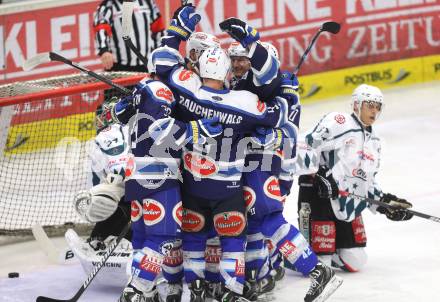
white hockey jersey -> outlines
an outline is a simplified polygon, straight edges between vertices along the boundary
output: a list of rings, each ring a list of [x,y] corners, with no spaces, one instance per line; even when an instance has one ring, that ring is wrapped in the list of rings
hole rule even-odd
[[[378,171],[380,163],[381,143],[379,138],[371,127],[364,128],[355,115],[335,112],[325,115],[313,129],[305,135],[303,144],[298,144],[296,168],[296,175],[316,173],[320,165],[324,165],[330,168],[340,190],[362,196],[378,199],[382,193],[375,180],[375,176]],[[337,218],[344,221],[351,221],[367,207],[367,202],[349,197],[340,197],[331,201],[334,213]]]
[[[88,151],[92,173],[90,173],[89,185],[93,186],[103,182],[112,183],[117,183],[123,186],[123,181],[127,175],[127,164],[131,157],[129,153],[128,138],[128,127],[117,124],[113,124],[99,132],[90,145]]]

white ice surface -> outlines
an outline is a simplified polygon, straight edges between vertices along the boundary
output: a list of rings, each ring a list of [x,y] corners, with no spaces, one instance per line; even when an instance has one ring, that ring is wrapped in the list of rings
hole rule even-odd
[[[338,272],[344,279],[344,284],[328,301],[354,301],[358,302],[385,301],[389,302],[440,301],[440,252],[440,224],[416,217],[407,222],[391,222],[382,215],[373,215],[366,209],[364,216],[368,240],[367,251],[369,259],[363,271],[353,274]],[[440,88],[439,81],[410,87],[384,91],[386,103],[385,109],[375,128],[384,139],[382,169],[378,176],[383,190],[405,198],[412,202],[415,210],[440,217]],[[6,246],[0,246],[0,302],[33,301],[39,295],[68,299],[72,297],[86,277],[78,265],[50,265],[34,241]],[[316,104],[304,106],[302,117],[302,129],[307,129],[312,125],[324,114],[330,111],[349,111],[349,97],[342,97]],[[290,302],[302,301],[309,284],[309,280],[289,271],[276,295],[276,301]],[[93,284],[80,301],[116,301],[121,289],[104,287],[98,284]],[[286,215],[290,221],[296,225],[296,185],[295,190],[286,205]],[[20,279],[7,279],[7,272],[20,272]],[[64,244],[62,239],[55,239],[55,243],[60,246]],[[189,299],[186,293],[184,300]]]

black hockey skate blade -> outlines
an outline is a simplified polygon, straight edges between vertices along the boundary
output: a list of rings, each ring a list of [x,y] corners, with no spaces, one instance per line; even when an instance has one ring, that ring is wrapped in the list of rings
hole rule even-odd
[[[39,296],[38,298],[37,296],[36,302],[68,302],[73,300],[65,300],[49,298],[50,297]]]

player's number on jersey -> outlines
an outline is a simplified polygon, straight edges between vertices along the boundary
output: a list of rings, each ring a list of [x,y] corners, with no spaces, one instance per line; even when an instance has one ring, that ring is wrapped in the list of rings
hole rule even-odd
[[[294,122],[295,118],[299,111],[297,110],[299,109],[296,109],[290,113],[288,117],[288,120],[292,122]]]

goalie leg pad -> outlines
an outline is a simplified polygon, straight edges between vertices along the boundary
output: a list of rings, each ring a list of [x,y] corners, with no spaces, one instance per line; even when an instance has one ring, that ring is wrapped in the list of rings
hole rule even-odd
[[[367,261],[367,255],[364,248],[360,247],[355,248],[348,248],[338,249],[336,254],[333,255],[332,261],[338,265],[342,269],[348,272],[357,272],[362,269],[365,265]]]
[[[100,273],[94,279],[99,283],[108,286],[122,287],[127,284],[129,277],[127,271],[131,264],[131,259],[133,252],[132,246],[128,240],[123,239],[102,268]],[[75,255],[79,260],[84,271],[88,276],[95,269],[94,265],[101,262],[102,258],[106,251],[102,250],[95,251],[89,244],[79,237],[73,229],[69,229],[65,234],[66,241]],[[114,236],[110,236],[105,242],[109,239]]]

